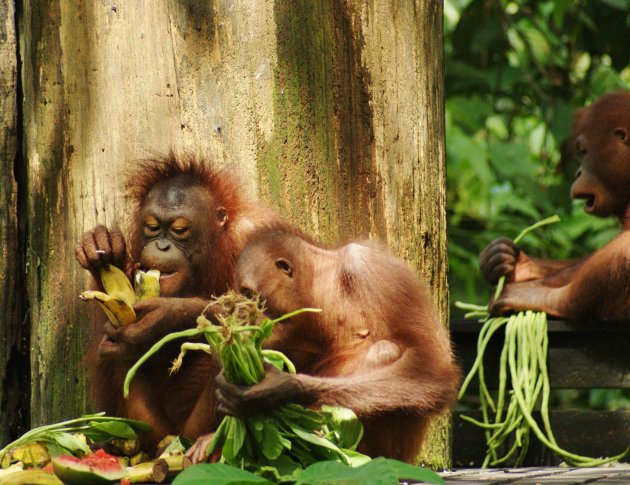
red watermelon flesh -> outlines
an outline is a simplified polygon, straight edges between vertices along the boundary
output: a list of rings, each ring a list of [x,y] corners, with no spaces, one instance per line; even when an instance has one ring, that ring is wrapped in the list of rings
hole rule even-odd
[[[53,458],[52,462],[54,474],[68,485],[106,485],[118,481],[126,475],[126,468],[121,462],[119,458],[108,454],[102,450],[98,450],[93,454],[81,459],[68,455],[63,455]]]

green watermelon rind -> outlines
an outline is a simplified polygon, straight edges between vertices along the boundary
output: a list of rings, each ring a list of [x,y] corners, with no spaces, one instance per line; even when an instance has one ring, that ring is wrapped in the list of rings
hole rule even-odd
[[[76,460],[76,458],[65,455],[52,458],[53,473],[67,485],[107,485],[121,480],[126,475],[126,467],[121,464],[119,470],[98,470],[95,465],[88,465]]]

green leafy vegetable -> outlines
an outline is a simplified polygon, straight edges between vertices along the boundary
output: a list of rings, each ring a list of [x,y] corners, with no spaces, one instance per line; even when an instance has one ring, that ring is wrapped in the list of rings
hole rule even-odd
[[[113,438],[124,439],[133,439],[137,437],[137,431],[129,423],[122,421],[113,421],[97,422],[93,421],[89,423],[89,428],[83,433],[94,442],[106,441]]]
[[[174,481],[172,485],[206,485],[263,484],[272,484],[278,481],[300,485],[398,485],[400,480],[433,484],[443,484],[444,480],[434,472],[395,460],[378,458],[358,467],[352,467],[340,462],[330,461],[317,462],[303,470],[299,470],[292,476],[282,476],[277,480],[271,481],[259,476],[225,464],[204,464],[195,466],[183,471]]]
[[[336,436],[336,440],[342,448],[353,450],[357,447],[363,435],[363,428],[359,420],[356,419],[356,415],[348,408],[328,406],[322,406],[322,411],[330,413],[334,429],[338,430],[338,436]]]
[[[188,468],[179,474],[173,482],[173,485],[227,485],[240,484],[245,485],[249,484],[272,485],[275,483],[264,478],[254,474],[229,465],[218,463],[213,464],[201,464]]]
[[[283,456],[289,459],[281,462],[283,473],[304,467],[319,460],[336,460],[348,464],[361,464],[368,458],[353,451],[362,436],[362,426],[352,411],[326,407],[319,412],[313,411],[296,404],[290,404],[272,412],[267,416],[244,419],[228,416],[221,422],[208,449],[208,455],[221,449],[223,462],[252,470],[270,469],[275,468],[273,464]],[[178,338],[190,338],[203,335],[209,344],[183,343],[180,355],[173,364],[173,370],[179,369],[188,350],[198,350],[215,353],[221,361],[226,379],[235,384],[250,385],[261,381],[265,377],[264,362],[295,372],[293,364],[280,352],[261,348],[264,339],[270,337],[275,323],[306,311],[320,311],[315,309],[301,309],[273,320],[264,317],[260,302],[232,292],[210,302],[217,325],[213,324],[203,316],[198,317],[198,328],[167,335],[131,368],[125,382],[125,393],[128,393],[129,383],[140,365],[166,343]]]

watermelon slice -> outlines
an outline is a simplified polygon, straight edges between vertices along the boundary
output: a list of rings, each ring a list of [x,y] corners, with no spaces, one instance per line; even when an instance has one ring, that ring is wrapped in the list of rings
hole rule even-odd
[[[68,485],[106,485],[120,480],[126,475],[126,468],[119,458],[111,455],[99,449],[93,454],[81,459],[67,455],[63,455],[53,458],[52,463],[54,474]]]

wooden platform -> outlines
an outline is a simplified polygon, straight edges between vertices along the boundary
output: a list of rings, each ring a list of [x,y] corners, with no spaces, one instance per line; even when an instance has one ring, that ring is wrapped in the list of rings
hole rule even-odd
[[[587,468],[538,467],[532,468],[490,469],[461,469],[440,473],[447,484],[460,485],[483,484],[555,484],[570,485],[577,484],[630,485],[630,463],[611,467]]]

